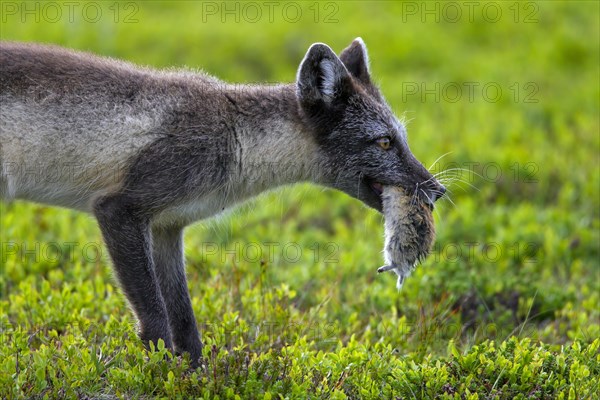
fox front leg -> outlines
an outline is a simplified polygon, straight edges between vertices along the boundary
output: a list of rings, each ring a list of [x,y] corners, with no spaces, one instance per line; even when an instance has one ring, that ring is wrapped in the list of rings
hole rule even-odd
[[[187,285],[183,251],[183,229],[178,226],[160,227],[154,226],[152,230],[153,256],[158,280],[167,310],[172,336],[176,351],[179,353],[188,352],[193,367],[197,367],[202,354],[202,345],[199,335]]]
[[[98,199],[94,205],[94,213],[97,219],[114,266],[120,284],[140,323],[140,337],[146,346],[151,342],[157,344],[159,339],[164,340],[165,346],[172,349],[173,345],[166,308],[155,272],[152,254],[152,243],[150,233],[150,227],[146,219],[140,215],[140,211],[127,200],[129,200],[124,194],[114,194]]]

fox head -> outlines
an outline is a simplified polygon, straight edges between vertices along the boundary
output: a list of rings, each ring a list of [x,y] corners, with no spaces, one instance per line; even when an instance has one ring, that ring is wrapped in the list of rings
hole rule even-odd
[[[357,38],[338,57],[326,44],[316,43],[310,47],[298,70],[297,77],[297,96],[303,120],[315,137],[320,153],[323,184],[343,191],[381,212],[382,208],[382,189],[384,185],[398,186],[410,194],[418,196],[423,202],[433,207],[433,203],[445,193],[445,189],[413,155],[408,147],[406,130],[402,123],[396,118],[378,89],[371,80],[366,47],[361,39]]]

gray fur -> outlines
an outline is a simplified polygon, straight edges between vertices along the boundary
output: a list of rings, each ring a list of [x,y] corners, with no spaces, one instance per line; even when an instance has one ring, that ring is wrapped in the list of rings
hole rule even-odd
[[[121,284],[139,320],[144,341],[165,340],[167,345],[190,353],[197,364],[201,347],[185,281],[181,239],[181,228],[197,220],[207,218],[268,189],[305,180],[341,190],[382,211],[380,184],[400,186],[412,194],[420,183],[419,196],[434,200],[444,190],[412,155],[407,144],[405,130],[370,79],[366,46],[357,38],[339,57],[324,43],[311,46],[299,68],[296,83],[277,85],[232,85],[194,71],[160,71],[52,46],[0,42],[0,196],[4,199],[23,199],[92,212],[97,218]],[[376,142],[383,136],[391,137],[393,147],[384,151]]]
[[[435,239],[435,231],[432,213],[428,205],[415,196],[406,194],[401,188],[393,186],[384,186],[382,195],[385,220],[385,236],[384,257],[386,265],[378,269],[378,273],[393,270],[398,277],[397,288],[401,288],[406,277],[408,277],[418,262],[424,259],[429,252]]]

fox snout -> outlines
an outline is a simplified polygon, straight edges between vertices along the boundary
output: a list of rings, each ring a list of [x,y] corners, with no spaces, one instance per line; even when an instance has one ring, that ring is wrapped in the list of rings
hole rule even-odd
[[[445,195],[447,188],[439,182],[434,175],[433,175],[411,154],[409,163],[411,166],[411,175],[412,179],[407,188],[409,192],[413,192],[417,196],[425,203],[432,207],[437,200]]]
[[[425,181],[420,184],[417,184],[416,191],[421,193],[417,193],[423,200],[431,206],[446,193],[446,187],[443,185],[433,177],[432,177],[430,182]]]

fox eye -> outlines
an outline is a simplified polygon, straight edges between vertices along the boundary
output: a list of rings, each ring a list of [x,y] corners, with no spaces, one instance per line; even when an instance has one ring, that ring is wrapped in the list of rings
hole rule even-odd
[[[384,137],[377,139],[377,143],[382,149],[387,150],[391,147],[391,138],[387,136],[385,137]]]

